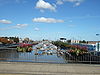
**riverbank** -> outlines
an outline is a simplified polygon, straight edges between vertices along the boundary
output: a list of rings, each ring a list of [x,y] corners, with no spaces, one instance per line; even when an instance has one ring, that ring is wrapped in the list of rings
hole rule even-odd
[[[16,74],[21,75],[100,75],[100,65],[86,64],[56,64],[42,63],[34,63],[20,62],[0,62],[0,74],[8,75],[12,74],[11,75],[13,74],[14,75]]]

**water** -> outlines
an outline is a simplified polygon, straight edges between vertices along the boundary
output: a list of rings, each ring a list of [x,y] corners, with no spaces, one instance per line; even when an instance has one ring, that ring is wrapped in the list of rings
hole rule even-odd
[[[45,53],[46,54],[42,54],[43,51],[39,51],[40,55],[35,55],[36,50],[35,52],[34,50],[31,52],[18,52],[15,50],[4,50],[0,51],[0,61],[6,61],[10,62],[8,61],[17,62],[37,62],[50,63],[67,63],[65,59],[63,58],[64,57],[56,53],[56,50],[52,50],[54,51],[52,55],[48,55]]]

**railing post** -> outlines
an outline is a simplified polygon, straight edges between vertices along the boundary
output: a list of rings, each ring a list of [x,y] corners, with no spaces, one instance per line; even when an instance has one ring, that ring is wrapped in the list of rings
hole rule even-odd
[[[90,65],[91,63],[91,52],[89,53],[90,55]]]

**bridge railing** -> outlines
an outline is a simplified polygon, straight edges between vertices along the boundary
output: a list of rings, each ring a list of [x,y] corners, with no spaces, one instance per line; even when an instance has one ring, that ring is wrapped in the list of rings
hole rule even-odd
[[[11,50],[0,50],[0,61],[23,61],[21,62],[25,61],[30,62],[30,61],[39,62],[43,62],[41,61],[48,62],[54,62],[59,63],[63,61],[61,60],[58,61],[54,60],[53,61],[48,59],[47,60],[47,56],[46,55],[44,59],[40,59],[40,56],[42,55],[34,55],[34,53],[32,52],[26,52],[28,53],[24,52],[23,53],[21,52],[17,52],[16,50],[12,49],[13,50],[9,49]],[[80,63],[95,64],[100,64],[100,56],[92,55],[91,53],[87,53],[82,55],[73,55],[69,53],[64,51],[65,52],[61,53],[57,52],[58,56],[59,59],[59,55],[61,59],[62,58],[68,63]],[[52,59],[54,58],[49,58]]]
[[[71,54],[67,52],[65,52],[64,55],[66,59],[68,62],[69,63],[85,63],[96,64],[100,64],[100,56],[90,54],[92,53],[90,52],[80,55],[77,55]]]

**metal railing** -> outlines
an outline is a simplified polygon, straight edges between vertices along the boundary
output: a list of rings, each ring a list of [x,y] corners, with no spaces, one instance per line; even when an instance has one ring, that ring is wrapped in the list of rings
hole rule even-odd
[[[100,64],[100,56],[94,55],[90,54],[92,53],[90,52],[80,55],[76,56],[78,55],[69,54],[68,52],[65,52],[64,55],[66,59],[68,62],[69,63],[82,63],[95,64]]]
[[[0,61],[15,61],[20,62],[18,61],[25,62],[41,62],[56,63],[80,63],[95,64],[100,64],[100,56],[92,55],[91,53],[87,53],[82,55],[78,55],[77,57],[77,55],[73,55],[67,52],[60,53],[58,52],[52,55],[48,55],[45,53],[41,55],[42,54],[38,55],[35,55],[34,52],[36,51],[32,52],[17,52],[16,49],[12,49],[8,50],[0,50]],[[56,57],[51,57],[54,55]],[[50,56],[50,58],[47,57]],[[56,58],[58,59],[53,59]]]

